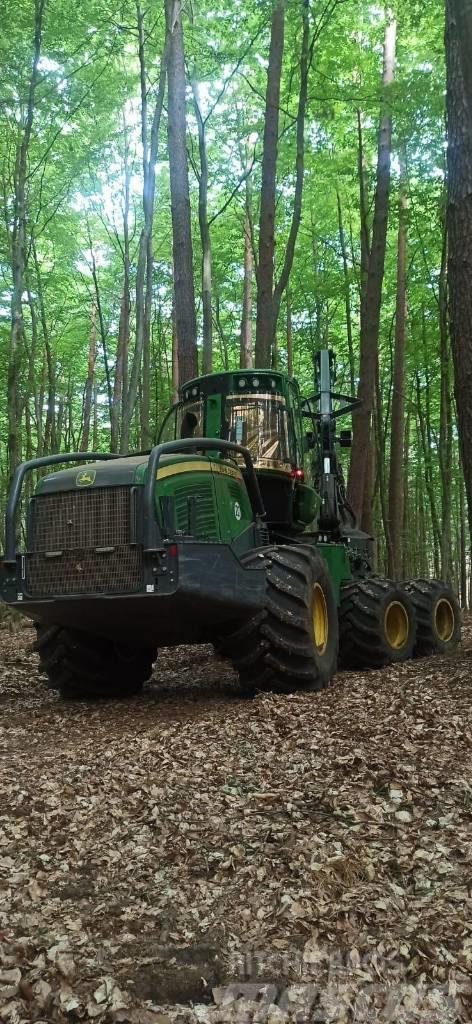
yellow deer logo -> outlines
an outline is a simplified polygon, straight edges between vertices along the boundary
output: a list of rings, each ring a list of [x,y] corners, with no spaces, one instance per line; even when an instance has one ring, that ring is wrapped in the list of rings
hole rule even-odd
[[[76,486],[89,486],[93,484],[95,480],[96,475],[96,471],[92,470],[87,471],[85,470],[78,473],[76,477]]]

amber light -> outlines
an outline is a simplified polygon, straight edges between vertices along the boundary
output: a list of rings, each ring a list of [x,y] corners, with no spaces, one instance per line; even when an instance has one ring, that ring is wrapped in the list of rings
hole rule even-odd
[[[295,479],[300,481],[304,481],[304,476],[305,476],[303,468],[296,467],[292,467],[291,472],[291,476]]]

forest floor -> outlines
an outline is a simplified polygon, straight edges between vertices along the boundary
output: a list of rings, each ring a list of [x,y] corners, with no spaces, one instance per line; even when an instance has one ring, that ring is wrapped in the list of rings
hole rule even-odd
[[[221,687],[232,671],[206,647],[162,652],[152,681],[139,698],[120,702],[62,703],[38,676],[30,629],[0,633],[0,1021],[89,1021],[135,1024],[312,1021],[421,1021],[427,1024],[472,1020],[472,622],[468,622],[461,651],[448,659],[432,658],[369,673],[339,673],[330,689],[319,695],[260,695],[250,702],[229,697]]]

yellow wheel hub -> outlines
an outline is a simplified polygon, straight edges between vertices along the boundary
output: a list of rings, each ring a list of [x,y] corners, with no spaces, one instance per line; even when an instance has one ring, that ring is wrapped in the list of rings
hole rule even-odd
[[[444,598],[440,598],[437,602],[434,611],[434,628],[439,639],[444,642],[448,642],[451,638],[454,632],[455,622],[455,618],[454,611],[449,601]]]
[[[403,604],[399,601],[393,601],[387,606],[384,617],[384,628],[385,636],[390,647],[396,650],[400,650],[407,643],[409,632],[409,619],[407,610]]]
[[[312,617],[313,637],[314,643],[318,653],[322,656],[327,648],[329,628],[328,623],[328,614],[325,596],[322,588],[319,583],[315,583],[313,589]]]

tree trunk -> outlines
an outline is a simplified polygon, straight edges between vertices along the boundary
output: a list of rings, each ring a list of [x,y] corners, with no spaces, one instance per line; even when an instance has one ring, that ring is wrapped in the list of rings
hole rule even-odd
[[[404,434],[403,467],[403,502],[402,525],[402,548],[401,553],[402,563],[402,578],[405,579],[412,575],[411,560],[409,552],[409,536],[410,514],[409,502],[410,498],[409,473],[410,431],[411,415],[409,407],[406,418]]]
[[[367,284],[370,248],[369,205],[367,171],[364,151],[362,121],[362,113],[358,108],[357,113],[358,156],[359,211],[360,215],[360,275],[359,290],[361,305],[361,323],[365,322],[365,309],[364,309]]]
[[[396,22],[390,19],[385,27],[383,81],[383,111],[380,122],[378,137],[377,173],[372,234],[372,244],[369,259],[365,298],[361,306],[360,357],[358,396],[363,404],[354,411],[352,419],[353,437],[348,489],[350,501],[357,515],[362,515],[362,511],[370,507],[370,497],[366,455],[371,445],[371,421],[375,391],[376,369],[378,358],[378,342],[389,208],[392,119],[389,106],[389,93],[393,81],[395,56]]]
[[[193,79],[191,83],[194,100],[194,107],[198,131],[199,155],[200,168],[198,177],[199,193],[198,213],[202,253],[201,268],[202,301],[203,319],[203,339],[202,370],[204,374],[212,372],[213,341],[212,334],[213,329],[212,314],[212,264],[210,230],[208,218],[208,165],[206,145],[206,125],[202,115],[197,82]]]
[[[287,286],[286,295],[286,339],[287,361],[287,372],[291,377],[293,374],[293,343],[292,320],[291,298],[289,289]]]
[[[258,265],[257,270],[257,303],[255,357],[256,366],[262,368],[270,366],[274,327],[273,300],[275,233],[275,201],[279,122],[280,87],[284,41],[284,0],[274,0],[271,24],[271,33],[265,105],[259,232]]]
[[[472,63],[471,59],[472,51],[472,7],[471,0],[452,0],[449,10],[457,28],[457,34],[456,38],[459,50],[460,64],[469,113],[472,112]]]
[[[405,400],[405,356],[407,321],[407,295],[406,286],[407,264],[407,196],[404,167],[402,168],[398,209],[397,268],[395,330],[395,346],[394,350],[390,458],[388,512],[389,526],[388,575],[394,579],[400,579],[402,562],[401,543],[404,498],[403,491],[404,422]]]
[[[123,263],[123,284],[120,305],[120,311],[116,352],[112,407],[110,412],[111,452],[117,452],[120,448],[120,438],[122,422],[122,415],[127,392],[127,375],[130,323],[130,250],[129,227],[131,172],[129,160],[129,143],[127,125],[125,119],[123,124],[124,140],[123,169],[124,198],[123,209],[123,243],[121,248]]]
[[[467,583],[467,558],[466,553],[467,549],[466,536],[466,524],[463,481],[460,473],[458,485],[459,493],[459,512],[460,534],[460,589],[461,607],[467,609],[468,602]]]
[[[176,325],[175,304],[173,296],[172,311],[172,399],[175,404],[179,398],[179,375],[178,352],[178,345]],[[174,297],[175,292],[173,294]]]
[[[447,154],[448,180],[448,203],[447,216],[449,249],[448,258],[449,302],[451,343],[455,374],[455,392],[457,408],[459,439],[468,506],[469,528],[472,536],[472,88],[470,66],[470,53],[463,53],[464,43],[472,28],[472,12],[470,4],[462,0],[446,0],[446,34],[448,143]],[[467,63],[469,71],[464,77],[463,69]]]
[[[338,189],[336,191],[337,199],[338,225],[339,239],[342,257],[344,282],[344,293],[346,320],[346,325],[348,348],[350,379],[350,392],[353,396],[355,387],[355,368],[353,338],[351,304],[350,289],[349,270],[342,212],[341,198]]]
[[[97,308],[95,300],[92,304],[89,340],[88,359],[87,375],[84,393],[83,410],[83,429],[80,450],[87,451],[89,447],[89,442],[94,385],[97,333],[96,325],[97,315]]]
[[[18,402],[21,361],[21,344],[23,333],[23,297],[27,257],[26,246],[26,227],[27,209],[26,190],[28,166],[28,156],[34,116],[36,86],[38,81],[42,34],[42,28],[45,0],[35,0],[34,8],[35,14],[32,64],[24,120],[20,130],[16,154],[14,177],[14,197],[13,225],[11,242],[12,282],[11,313],[11,326],[9,346],[7,378],[7,415],[8,427],[7,448],[9,477],[11,478],[20,458],[20,448],[19,433],[20,419]]]
[[[254,262],[252,245],[251,198],[250,184],[247,178],[246,186],[244,232],[244,267],[243,296],[240,341],[240,368],[245,369],[251,368],[253,364],[252,341],[252,295]]]
[[[424,482],[429,501],[431,517],[433,548],[434,569],[435,575],[439,577],[439,559],[440,531],[433,477],[431,455],[431,444],[429,440],[430,427],[428,405],[428,398],[426,406],[426,417],[421,397],[423,389],[418,371],[416,371],[416,397],[420,438],[423,452],[424,466]]]
[[[178,350],[179,379],[181,383],[197,375],[198,369],[196,337],[197,333],[196,325],[190,202],[186,134],[186,84],[181,0],[165,0],[166,20],[168,44],[168,142],[173,242],[174,288],[175,315]]]
[[[453,438],[451,380],[447,302],[447,226],[445,221],[443,228],[443,238],[439,284],[440,370],[440,411],[439,434],[439,462],[441,485],[441,535],[440,540],[441,578],[448,581],[450,577],[451,533],[451,505]]]
[[[150,436],[149,412],[150,408],[149,392],[150,382],[150,331],[152,296],[152,234],[155,190],[155,169],[157,158],[159,129],[164,99],[167,68],[168,42],[167,37],[161,61],[156,101],[149,139],[148,134],[148,90],[146,73],[144,16],[138,0],[136,4],[138,39],[138,53],[140,74],[141,110],[141,130],[143,182],[142,200],[143,212],[143,227],[140,235],[136,276],[136,335],[127,396],[124,405],[121,450],[127,452],[129,445],[129,435],[131,423],[137,400],[141,366],[142,366],[141,385],[142,403],[140,417],[140,425],[143,444],[147,447]]]
[[[32,247],[32,252],[35,270],[36,288],[38,300],[43,343],[46,357],[47,375],[47,404],[42,454],[54,453],[58,451],[60,446],[60,433],[57,437],[56,422],[56,364],[51,347],[46,312],[41,273],[35,243],[33,238]]]
[[[300,59],[300,84],[297,109],[296,130],[295,187],[291,223],[281,273],[274,290],[272,316],[273,322],[272,335],[275,340],[276,330],[282,296],[288,284],[293,264],[296,242],[301,219],[304,176],[304,164],[305,147],[304,142],[306,110],[308,91],[308,78],[316,34],[315,34],[310,45],[309,38],[309,5],[308,0],[302,0],[302,35]]]

